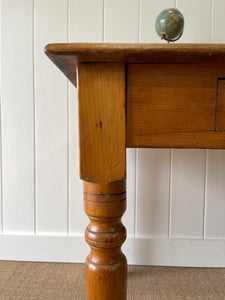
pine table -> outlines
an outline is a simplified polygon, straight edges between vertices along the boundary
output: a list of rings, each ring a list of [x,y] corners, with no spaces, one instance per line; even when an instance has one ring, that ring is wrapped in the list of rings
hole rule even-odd
[[[79,121],[80,176],[83,181],[84,207],[90,221],[85,233],[85,238],[91,249],[86,261],[86,292],[88,300],[125,300],[127,285],[127,263],[126,258],[122,252],[121,247],[126,238],[126,230],[121,221],[122,216],[126,208],[126,147],[185,148],[225,149],[225,45],[211,44],[101,44],[75,43],[73,44],[50,44],[45,47],[45,53],[78,89]]]

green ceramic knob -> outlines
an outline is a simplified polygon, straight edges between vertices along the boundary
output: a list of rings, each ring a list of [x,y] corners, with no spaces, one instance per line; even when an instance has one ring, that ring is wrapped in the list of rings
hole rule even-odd
[[[161,38],[166,40],[169,42],[175,41],[179,39],[182,35],[183,34],[184,22],[184,18],[182,14],[179,10],[173,8],[170,8],[163,10],[158,16],[155,23],[155,28],[157,33]]]

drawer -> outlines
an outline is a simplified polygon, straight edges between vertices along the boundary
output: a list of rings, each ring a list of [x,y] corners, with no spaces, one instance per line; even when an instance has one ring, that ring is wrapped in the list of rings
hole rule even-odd
[[[194,137],[200,135],[218,132],[217,123],[217,113],[219,107],[217,98],[218,91],[218,81],[220,77],[225,75],[222,67],[218,66],[190,64],[129,64],[127,71],[127,146],[134,147],[185,147],[182,140],[189,139],[188,148],[198,148],[199,144],[195,144]],[[176,144],[170,141],[176,137]],[[161,143],[154,142],[162,138]],[[225,84],[219,84],[222,87],[225,89]],[[193,143],[189,143],[192,136],[193,138]],[[221,92],[222,98],[225,93]],[[225,102],[220,99],[219,103]],[[219,119],[225,120],[223,116]]]

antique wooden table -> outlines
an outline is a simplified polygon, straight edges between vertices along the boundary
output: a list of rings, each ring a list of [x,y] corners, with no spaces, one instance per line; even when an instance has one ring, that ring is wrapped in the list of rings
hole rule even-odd
[[[112,299],[121,300],[126,299],[127,264],[125,256],[121,251],[121,246],[126,238],[126,230],[120,220],[126,208],[126,147],[206,148],[217,149],[225,148],[225,45],[201,44],[96,44],[78,43],[76,44],[50,44],[46,46],[45,51],[48,56],[78,89],[80,154],[80,176],[84,183],[84,209],[90,220],[85,234],[85,238],[91,249],[86,261],[86,291],[88,300]]]

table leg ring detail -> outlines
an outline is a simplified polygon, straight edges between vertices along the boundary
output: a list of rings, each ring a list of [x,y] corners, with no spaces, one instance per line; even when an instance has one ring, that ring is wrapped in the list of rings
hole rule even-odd
[[[121,221],[121,218],[126,209],[126,183],[124,179],[113,183],[94,183],[84,182],[84,205],[85,211],[89,218],[90,222],[85,232],[85,238],[90,247],[90,253],[87,258],[86,263],[86,276],[87,298],[89,300],[117,299],[126,300],[126,289],[127,265],[126,258],[122,252],[121,247],[126,238],[126,230]]]

